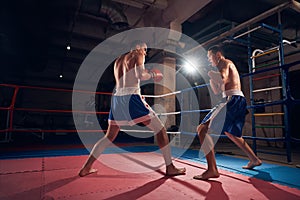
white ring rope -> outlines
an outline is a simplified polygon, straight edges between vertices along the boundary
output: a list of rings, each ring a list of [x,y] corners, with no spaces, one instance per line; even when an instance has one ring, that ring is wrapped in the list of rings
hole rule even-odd
[[[177,92],[168,93],[160,95],[141,95],[148,98],[157,98],[164,97],[172,95],[179,94],[182,92],[180,91],[175,91]]]
[[[200,85],[189,88],[184,89],[180,91],[177,91],[173,92],[160,95],[141,95],[148,98],[157,98],[164,97],[172,95],[179,94],[185,91],[194,89],[198,88],[198,89],[200,88],[209,86],[211,84],[204,84]]]
[[[148,98],[159,98],[168,96],[173,95],[180,94],[186,91],[204,87],[209,86],[209,84],[202,84],[204,85],[200,85],[193,87],[184,89],[181,91],[177,91],[160,95],[142,95],[143,97]],[[160,116],[173,115],[183,114],[187,113],[200,112],[208,112],[212,109],[205,109],[201,110],[187,110],[171,112],[164,113],[160,113],[156,112],[156,114]],[[138,133],[154,133],[153,131],[149,130],[136,130],[120,129],[120,131]],[[167,131],[167,134],[171,134],[175,135],[185,133],[185,134],[187,133],[191,134],[192,133],[182,131],[178,131],[174,132]]]
[[[149,130],[134,130],[124,129],[120,129],[120,131],[127,132],[143,133],[155,133],[153,131]],[[171,134],[181,134],[181,132],[169,132],[169,131],[166,133]]]
[[[155,113],[158,115],[176,115],[181,113],[181,111],[178,111],[176,112],[162,113]]]
[[[158,115],[170,115],[174,114],[175,115],[185,113],[200,112],[200,113],[203,112],[208,112],[212,110],[210,109],[204,109],[200,110],[187,110],[174,112],[164,113],[155,113]]]

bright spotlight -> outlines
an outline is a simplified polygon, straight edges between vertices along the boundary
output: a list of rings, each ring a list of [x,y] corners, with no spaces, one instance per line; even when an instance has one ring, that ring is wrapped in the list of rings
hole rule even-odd
[[[190,60],[185,60],[184,65],[183,63],[183,68],[186,73],[192,74],[196,72],[197,71],[196,67],[197,65],[195,60],[193,59],[188,59]]]

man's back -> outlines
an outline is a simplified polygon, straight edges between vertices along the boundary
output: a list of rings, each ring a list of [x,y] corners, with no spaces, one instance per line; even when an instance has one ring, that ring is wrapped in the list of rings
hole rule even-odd
[[[137,57],[136,52],[133,51],[120,57],[115,61],[114,70],[114,74],[116,82],[116,88],[135,87],[139,87],[139,80],[136,76],[135,68],[136,66],[136,61]]]

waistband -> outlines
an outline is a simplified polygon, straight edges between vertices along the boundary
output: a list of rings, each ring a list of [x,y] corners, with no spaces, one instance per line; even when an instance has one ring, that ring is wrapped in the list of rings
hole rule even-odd
[[[226,97],[235,95],[239,96],[243,96],[244,98],[244,95],[242,91],[240,90],[233,89],[225,91],[222,93],[222,97]]]
[[[122,96],[126,95],[139,94],[139,95],[141,94],[140,89],[141,88],[135,87],[127,87],[125,88],[116,88],[116,92],[115,90],[114,96]]]

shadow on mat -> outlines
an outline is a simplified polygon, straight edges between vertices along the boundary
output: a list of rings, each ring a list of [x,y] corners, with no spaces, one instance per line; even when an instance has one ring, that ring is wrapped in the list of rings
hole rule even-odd
[[[103,199],[106,200],[116,200],[133,199],[137,199],[141,198],[159,187],[165,183],[167,179],[173,179],[171,180],[177,183],[167,183],[169,187],[171,186],[175,188],[177,186],[173,184],[179,183],[178,190],[179,194],[180,192],[180,188],[183,187],[188,188],[194,191],[200,195],[201,196],[205,197],[206,200],[213,200],[217,199],[228,200],[229,198],[227,194],[225,192],[222,186],[222,183],[218,181],[210,180],[205,181],[209,183],[210,183],[211,187],[210,188],[207,192],[201,189],[201,181],[199,181],[199,188],[198,186],[182,180],[178,179],[175,177],[162,177],[162,178],[149,182],[137,188],[127,192],[113,196],[109,198]],[[188,197],[189,195],[184,190],[185,195]],[[166,194],[167,194],[171,191],[169,191],[165,190]],[[191,198],[193,197],[195,196],[191,196]],[[173,189],[171,192],[174,191]]]
[[[39,187],[33,188],[29,190],[25,191],[15,194],[8,196],[7,199],[12,200],[12,199],[15,200],[21,199],[19,200],[31,200],[38,199],[36,198],[42,195],[40,194],[44,195],[56,189],[64,186],[69,183],[74,181],[80,177],[76,175],[76,176],[71,177],[54,181],[44,185],[42,185]],[[52,200],[53,198],[49,196],[46,195],[41,197],[42,200]]]
[[[209,200],[217,200],[215,199],[229,200],[229,197],[224,190],[222,186],[222,183],[218,181],[212,180],[207,180],[206,182],[210,183],[211,185],[211,186],[209,190],[207,193],[206,198],[204,199]]]
[[[106,200],[116,200],[133,199],[137,199],[142,197],[147,194],[151,192],[163,184],[168,178],[166,177],[162,177],[162,178],[149,182],[143,185],[142,186],[135,189],[118,195],[109,198],[103,199]]]
[[[270,174],[266,172],[258,170],[253,169],[253,170],[259,173],[249,178],[250,183],[268,199],[279,199],[277,198],[285,199],[294,200],[292,199],[299,200],[300,196],[281,189],[277,187],[276,186],[276,185],[271,183],[273,180]],[[260,179],[264,178],[263,179],[263,180]]]

